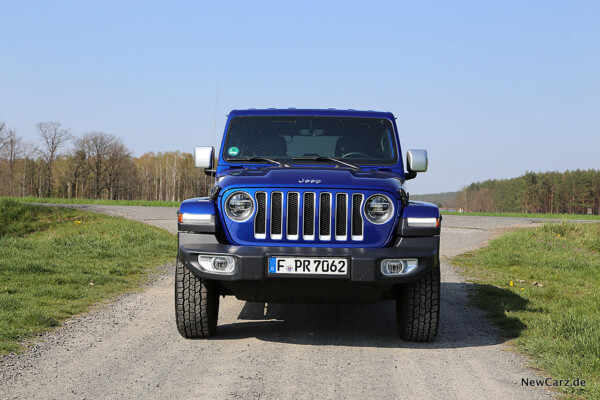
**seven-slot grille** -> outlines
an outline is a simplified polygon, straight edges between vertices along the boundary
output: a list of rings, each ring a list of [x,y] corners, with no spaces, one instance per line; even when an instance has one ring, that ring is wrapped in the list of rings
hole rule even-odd
[[[279,240],[283,239],[311,241],[317,239],[321,241],[347,241],[349,238],[354,241],[363,241],[364,222],[361,209],[365,198],[362,193],[328,192],[302,192],[290,191],[286,193],[279,191],[274,191],[269,194],[258,190],[255,195],[257,209],[254,222],[254,239],[264,239]],[[267,221],[267,212],[271,218]]]

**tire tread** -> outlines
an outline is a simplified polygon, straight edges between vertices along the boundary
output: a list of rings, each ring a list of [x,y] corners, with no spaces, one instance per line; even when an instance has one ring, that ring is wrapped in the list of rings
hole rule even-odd
[[[397,299],[396,311],[397,313],[397,327],[399,336],[404,340],[418,342],[430,342],[436,337],[439,322],[440,308],[440,290],[441,282],[439,263],[438,265],[422,278],[404,287],[403,291]]]
[[[216,330],[218,317],[219,297],[213,283],[207,280],[198,278],[177,260],[175,275],[175,311],[177,327],[180,334],[186,338],[203,338],[212,336]]]

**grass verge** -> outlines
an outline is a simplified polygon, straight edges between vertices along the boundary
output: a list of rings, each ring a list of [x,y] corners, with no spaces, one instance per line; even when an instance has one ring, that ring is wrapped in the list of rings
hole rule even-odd
[[[148,274],[167,262],[173,260],[176,249],[176,238],[165,231],[137,222],[65,208],[29,205],[1,198],[0,203],[0,354],[22,351],[25,340],[59,325],[61,321],[75,314],[86,311],[93,304],[134,289],[147,279]]]
[[[566,220],[596,220],[600,221],[600,215],[589,215],[571,214],[529,213],[512,213],[508,212],[504,213],[500,212],[463,212],[463,213],[452,211],[442,211],[441,213],[444,215],[479,216],[507,217],[522,218],[534,218]]]
[[[8,197],[0,197],[0,200],[9,200],[11,199],[18,202],[29,203],[61,204],[78,204],[101,205],[114,205],[137,206],[169,207],[178,207],[181,202],[173,201],[157,201],[135,200],[113,200],[91,199],[77,199],[55,198],[41,198],[30,196],[26,197],[20,197],[16,198]]]
[[[600,224],[576,224],[564,222],[560,223],[547,223],[540,228],[517,230],[491,241],[488,247],[453,258],[453,263],[462,267],[467,276],[473,277],[474,282],[479,283],[472,293],[472,301],[485,311],[522,352],[531,356],[535,366],[543,369],[555,379],[585,379],[586,388],[560,387],[562,391],[592,399],[600,399],[600,314],[598,310],[600,295]]]

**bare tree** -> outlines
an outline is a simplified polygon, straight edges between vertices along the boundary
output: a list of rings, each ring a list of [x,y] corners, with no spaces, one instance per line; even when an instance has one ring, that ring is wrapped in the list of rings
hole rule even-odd
[[[110,146],[115,138],[114,136],[101,132],[92,132],[84,135],[81,140],[83,148],[87,154],[92,179],[92,188],[95,198],[99,198],[106,187],[106,176],[107,160]]]
[[[22,138],[18,136],[14,129],[8,129],[5,138],[4,145],[4,149],[0,149],[5,153],[6,159],[8,163],[8,192],[11,196],[15,195],[14,185],[15,173],[15,167],[18,160],[21,155],[22,149]]]
[[[22,168],[21,185],[21,196],[33,195],[33,190],[30,183],[34,181],[34,174],[32,170],[35,170],[35,162],[34,160],[35,156],[38,152],[33,143],[22,142],[21,161]]]
[[[109,199],[115,199],[122,179],[125,175],[125,170],[131,168],[127,163],[131,158],[131,154],[121,139],[114,137],[109,147],[107,157],[106,180],[106,185],[108,192]]]
[[[126,167],[126,161],[130,159],[131,154],[121,139],[119,139],[112,135],[101,132],[92,132],[83,136],[78,146],[84,150],[88,157],[89,167],[93,181],[94,197],[99,198],[105,190],[108,198],[114,198],[121,179],[124,175],[123,171]]]
[[[60,149],[64,146],[71,137],[70,130],[62,127],[61,123],[55,121],[39,122],[36,127],[42,143],[39,151],[45,165],[45,194],[48,198],[51,194],[52,184],[52,170],[53,164],[59,154]]]
[[[86,175],[89,170],[88,154],[87,151],[86,142],[82,139],[76,139],[74,142],[74,147],[66,160],[67,160],[69,175],[69,181],[67,184],[67,192],[68,198],[74,197],[78,199],[81,189],[81,184],[85,185],[86,179]]]
[[[1,150],[6,146],[7,140],[7,134],[6,125],[4,122],[0,121],[0,150]]]

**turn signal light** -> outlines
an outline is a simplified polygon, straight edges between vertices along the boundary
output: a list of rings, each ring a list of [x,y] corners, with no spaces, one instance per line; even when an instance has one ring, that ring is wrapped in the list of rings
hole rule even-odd
[[[197,224],[201,225],[206,224],[214,224],[214,215],[210,214],[200,214],[182,213],[178,213],[178,219],[179,223],[190,224]]]
[[[429,227],[429,228],[438,227],[440,226],[440,219],[438,218],[413,218],[409,217],[408,219],[407,217],[407,223],[409,227],[420,227],[424,228]]]

